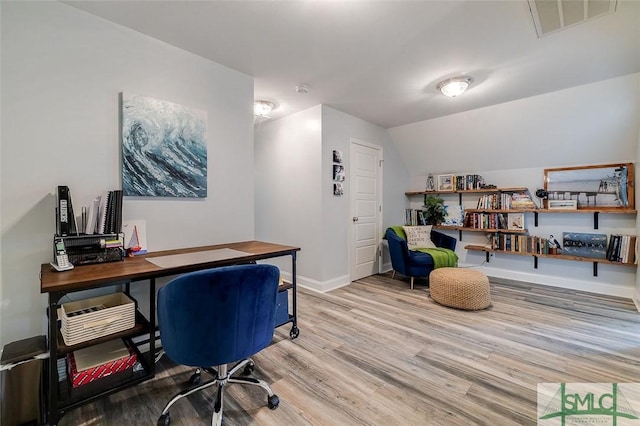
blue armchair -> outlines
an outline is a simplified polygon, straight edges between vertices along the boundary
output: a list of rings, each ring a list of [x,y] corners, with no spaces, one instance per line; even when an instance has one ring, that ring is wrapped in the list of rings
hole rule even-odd
[[[386,230],[385,237],[388,242],[390,256],[393,269],[392,280],[395,276],[396,271],[397,272],[410,278],[411,286],[412,290],[414,287],[414,277],[428,277],[430,273],[436,266],[433,258],[430,254],[418,251],[409,250],[404,235],[399,236],[394,229],[390,227]],[[436,247],[443,248],[455,251],[457,240],[455,238],[434,230],[431,230],[431,239]]]

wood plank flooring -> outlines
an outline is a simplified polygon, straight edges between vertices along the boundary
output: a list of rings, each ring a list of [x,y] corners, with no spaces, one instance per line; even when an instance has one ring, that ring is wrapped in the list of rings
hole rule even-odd
[[[300,337],[289,340],[289,325],[277,329],[273,344],[255,357],[256,375],[266,380],[282,402],[276,410],[266,408],[266,396],[261,390],[235,385],[227,387],[224,403],[224,425],[536,425],[536,385],[541,382],[640,382],[640,315],[630,300],[517,282],[491,280],[492,306],[487,310],[468,312],[443,307],[430,300],[428,288],[418,280],[414,291],[410,290],[408,280],[384,274],[369,277],[325,295],[300,289],[298,295]],[[165,403],[184,385],[191,373],[189,368],[175,365],[165,357],[159,362],[157,378],[69,412],[61,420],[59,425],[154,425]],[[191,396],[173,406],[171,411],[172,425],[209,425],[214,389]]]

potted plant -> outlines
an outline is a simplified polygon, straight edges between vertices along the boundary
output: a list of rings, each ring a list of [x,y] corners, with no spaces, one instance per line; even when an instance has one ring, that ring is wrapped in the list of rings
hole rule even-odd
[[[429,225],[438,225],[445,221],[445,213],[444,200],[436,196],[430,195],[425,198],[425,205],[423,206],[426,223]]]

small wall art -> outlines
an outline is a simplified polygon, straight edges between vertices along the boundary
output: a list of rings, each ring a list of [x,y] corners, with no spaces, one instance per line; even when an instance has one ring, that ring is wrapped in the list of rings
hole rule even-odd
[[[346,176],[343,161],[343,156],[342,151],[338,150],[332,150],[333,162],[332,168],[333,184],[333,192],[334,196],[342,196],[344,193],[344,186],[343,184],[346,179]]]
[[[333,163],[336,164],[343,164],[343,158],[342,151],[337,150],[333,150]]]
[[[207,194],[207,146],[206,131],[207,115],[206,111],[201,111],[170,102],[122,92],[122,162],[123,196],[182,197],[205,198]]]

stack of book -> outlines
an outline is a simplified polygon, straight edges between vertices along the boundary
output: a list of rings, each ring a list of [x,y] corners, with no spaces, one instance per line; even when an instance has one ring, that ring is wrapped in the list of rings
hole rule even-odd
[[[454,189],[459,191],[462,190],[472,190],[479,189],[483,181],[482,176],[475,174],[471,174],[467,175],[454,175]]]
[[[518,193],[514,193],[510,194],[510,204],[509,209],[533,209],[538,208],[528,192],[520,192]]]
[[[637,240],[635,235],[629,235],[611,234],[606,254],[608,260],[615,262],[628,263],[634,264],[637,260]]]
[[[467,227],[477,229],[508,229],[507,215],[503,213],[472,213],[470,212],[465,214],[464,226]]]
[[[423,211],[418,209],[405,209],[405,221],[404,226],[422,226],[427,225],[425,217]]]
[[[96,234],[122,233],[122,214],[123,194],[123,190],[111,190],[97,197],[93,201],[89,207],[86,219],[86,224],[85,233],[89,235]]]
[[[535,236],[508,234],[493,234],[491,243],[493,249],[510,252],[533,254],[551,254],[552,245],[547,238]]]

